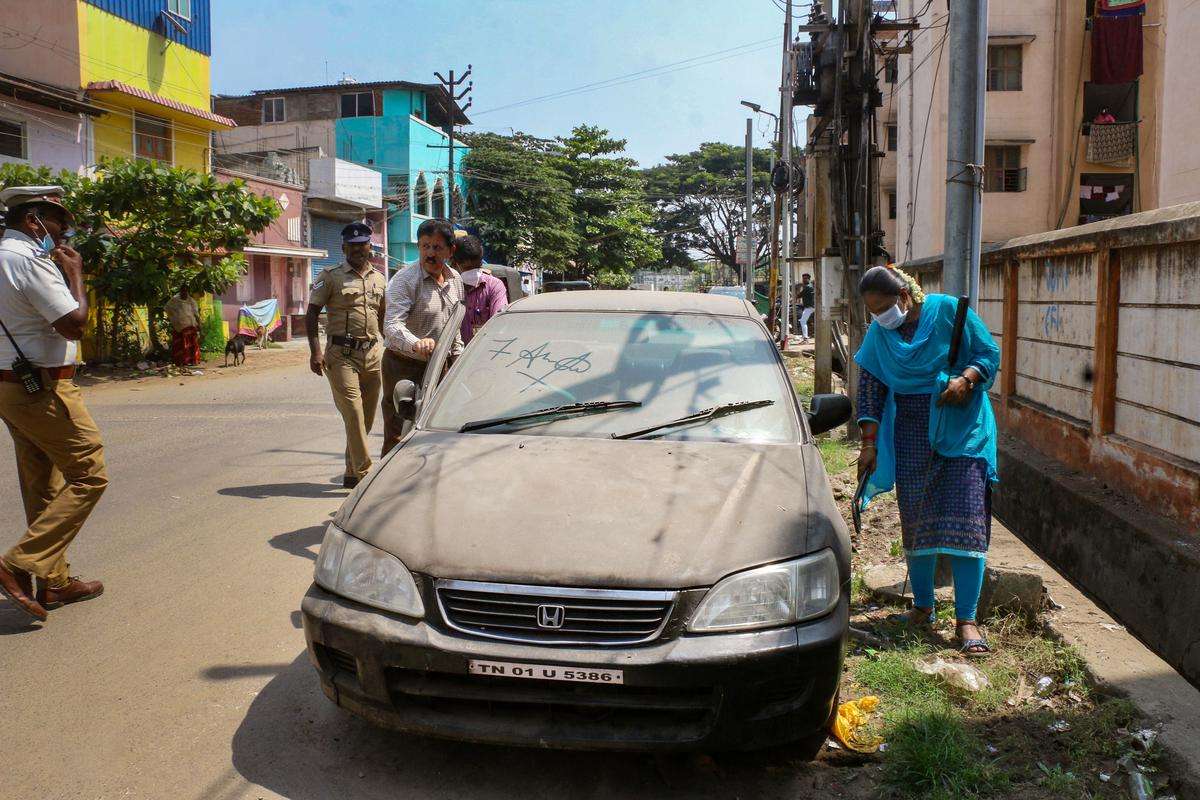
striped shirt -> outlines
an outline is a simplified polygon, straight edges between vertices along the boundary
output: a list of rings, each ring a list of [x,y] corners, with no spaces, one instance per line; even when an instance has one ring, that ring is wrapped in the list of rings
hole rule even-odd
[[[385,343],[387,348],[407,358],[423,361],[428,360],[428,356],[416,353],[414,347],[419,340],[427,338],[438,339],[456,308],[464,299],[464,288],[457,272],[447,266],[444,271],[445,279],[440,286],[417,262],[404,267],[391,278],[387,285],[384,330]],[[462,352],[463,346],[461,336],[457,331],[450,355],[456,356]]]

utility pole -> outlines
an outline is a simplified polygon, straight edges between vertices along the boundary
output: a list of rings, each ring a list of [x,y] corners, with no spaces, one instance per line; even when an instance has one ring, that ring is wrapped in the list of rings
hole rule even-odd
[[[793,215],[792,181],[793,173],[791,136],[794,87],[793,73],[792,14],[792,2],[785,0],[785,14],[780,101],[779,132],[777,144],[779,161],[786,171],[786,181],[783,192],[782,215],[783,224],[781,249],[783,280],[780,321],[782,347],[786,349],[789,335],[791,302],[791,270]],[[771,276],[771,292],[774,296],[776,275]]]
[[[448,155],[449,159],[447,195],[449,199],[448,218],[452,224],[455,219],[455,210],[454,205],[455,185],[454,136],[458,112],[457,103],[473,91],[473,80],[461,92],[457,91],[458,87],[469,79],[472,72],[472,65],[468,64],[466,72],[456,79],[454,70],[449,70],[449,79],[443,77],[440,73],[435,71],[435,75],[446,92],[449,100],[448,107],[449,120],[448,129]],[[460,108],[463,113],[473,104],[473,100],[469,100]]]
[[[745,270],[746,298],[749,302],[754,303],[755,257],[755,244],[753,238],[753,118],[746,118],[745,143]]]
[[[944,255],[943,292],[953,296],[969,295],[971,307],[977,307],[980,278],[980,253],[984,142],[984,125],[988,0],[955,4],[950,14],[948,35],[950,52],[949,114],[947,144],[947,177]]]

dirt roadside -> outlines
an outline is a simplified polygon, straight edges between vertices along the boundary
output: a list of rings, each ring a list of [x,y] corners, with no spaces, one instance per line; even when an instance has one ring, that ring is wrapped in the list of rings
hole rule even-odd
[[[200,365],[183,369],[164,362],[140,362],[146,369],[119,367],[109,365],[83,366],[76,375],[76,383],[90,392],[146,384],[164,385],[174,382],[179,384],[197,381],[223,381],[280,368],[307,370],[308,355],[307,342],[296,340],[277,347],[261,350],[254,346],[247,346],[245,362],[234,366],[231,358],[227,366],[225,356],[217,354],[205,354]]]

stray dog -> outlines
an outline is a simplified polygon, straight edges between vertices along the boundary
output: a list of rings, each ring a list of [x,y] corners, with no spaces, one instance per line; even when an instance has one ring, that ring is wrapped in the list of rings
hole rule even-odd
[[[230,354],[233,354],[235,367],[239,364],[239,356],[243,364],[245,361],[245,344],[244,340],[240,334],[236,334],[228,340],[225,347],[225,366],[227,367]]]

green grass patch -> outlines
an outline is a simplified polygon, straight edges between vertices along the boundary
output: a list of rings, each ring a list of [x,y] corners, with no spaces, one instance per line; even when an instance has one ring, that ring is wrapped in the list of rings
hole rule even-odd
[[[856,459],[857,455],[851,444],[842,438],[824,437],[819,437],[816,442],[822,457],[827,474],[836,475],[849,469]]]
[[[792,373],[793,385],[805,408],[808,408],[811,400],[815,393],[815,382],[814,377],[811,373],[793,369]]]
[[[990,760],[982,743],[967,731],[960,716],[948,707],[910,711],[888,726],[887,734],[890,744],[883,763],[883,782],[897,797],[944,800],[993,797],[1004,791],[1010,785],[1007,776]]]

